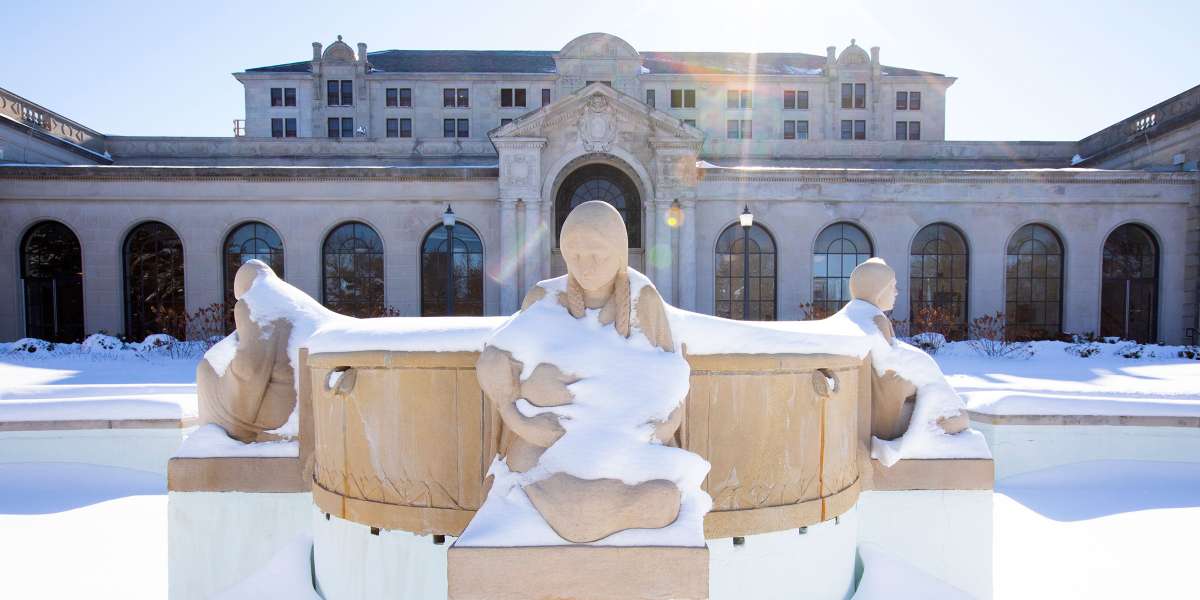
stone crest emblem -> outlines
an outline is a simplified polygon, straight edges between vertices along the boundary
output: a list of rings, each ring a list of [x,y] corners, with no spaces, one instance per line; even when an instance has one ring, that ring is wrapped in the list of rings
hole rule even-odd
[[[588,99],[580,117],[578,124],[579,139],[585,150],[592,152],[606,152],[617,135],[617,126],[609,100],[601,94],[595,94]]]

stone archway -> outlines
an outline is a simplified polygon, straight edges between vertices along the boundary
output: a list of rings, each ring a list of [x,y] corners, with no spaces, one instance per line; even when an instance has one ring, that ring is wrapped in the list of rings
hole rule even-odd
[[[641,271],[644,263],[646,197],[636,171],[623,161],[606,154],[583,155],[567,163],[554,178],[550,220],[554,225],[551,243],[551,276],[558,276],[565,273],[565,265],[558,247],[558,237],[564,222],[571,209],[586,201],[595,200],[605,201],[614,206],[625,220],[629,239],[629,265]]]

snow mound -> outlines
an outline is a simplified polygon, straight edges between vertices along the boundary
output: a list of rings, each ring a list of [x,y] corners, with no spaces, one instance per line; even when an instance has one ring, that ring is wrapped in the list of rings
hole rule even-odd
[[[961,590],[925,572],[905,561],[889,554],[871,544],[859,545],[859,554],[862,560],[864,569],[862,578],[854,595],[851,600],[972,600],[972,596]]]
[[[175,458],[206,458],[229,457],[268,458],[286,457],[299,457],[299,442],[294,440],[246,443],[230,438],[220,426],[213,424],[206,424],[199,427],[185,439],[174,455]]]
[[[312,557],[313,541],[310,535],[305,534],[297,537],[283,547],[260,569],[241,582],[214,597],[214,600],[322,600],[313,588]]]

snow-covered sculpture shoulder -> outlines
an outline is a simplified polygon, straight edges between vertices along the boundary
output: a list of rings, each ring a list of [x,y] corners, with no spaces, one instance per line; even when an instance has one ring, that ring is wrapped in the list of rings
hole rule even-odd
[[[540,283],[528,293],[521,311],[493,334],[476,367],[481,387],[502,418],[501,454],[489,473],[494,478],[487,499],[457,544],[464,546],[512,546],[599,543],[605,545],[704,546],[703,520],[712,500],[699,488],[710,467],[703,458],[675,446],[690,374],[686,360],[675,350],[663,301],[647,277],[627,266],[628,241],[624,223],[613,206],[594,200],[574,208],[563,225],[560,244],[569,274]]]

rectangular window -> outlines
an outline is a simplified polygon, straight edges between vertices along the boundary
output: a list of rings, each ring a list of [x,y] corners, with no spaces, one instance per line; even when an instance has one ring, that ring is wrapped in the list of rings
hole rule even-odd
[[[866,120],[854,120],[854,140],[866,140]]]
[[[752,90],[727,90],[727,109],[741,109],[752,108]]]
[[[840,135],[840,139],[845,140],[849,140],[853,139],[853,120],[842,120],[841,123]]]
[[[907,122],[903,121],[897,121],[895,124],[895,140],[908,140],[908,133]]]
[[[444,88],[443,93],[443,106],[447,108],[465,108],[469,107],[469,88]]]
[[[909,92],[909,110],[921,110],[921,92]]]
[[[386,138],[397,138],[399,135],[399,123],[397,118],[388,118],[386,121]]]
[[[671,89],[671,108],[695,108],[695,89]]]
[[[284,88],[284,106],[289,106],[293,107],[296,106],[296,88]]]
[[[502,118],[500,121],[500,126],[502,127],[511,123],[514,120],[511,118]]]
[[[526,90],[522,88],[502,88],[500,91],[500,107],[526,107]]]
[[[791,140],[807,140],[809,136],[808,120],[784,120],[784,139]]]
[[[327,118],[327,137],[332,138],[340,138],[340,119],[336,118]]]
[[[282,118],[271,118],[271,137],[276,138],[280,138],[284,137],[284,126]]]
[[[399,125],[399,137],[404,138],[412,138],[412,118],[401,118]]]
[[[809,109],[809,99],[808,92],[804,90],[784,90],[784,104],[783,108],[786,110],[805,110]]]
[[[610,87],[612,85],[610,80],[587,80],[584,86],[590,85],[594,83],[600,83],[606,85]]]
[[[387,88],[385,91],[385,107],[398,107],[398,88]],[[393,135],[388,137],[394,137]]]
[[[353,138],[355,134],[354,125],[354,118],[341,118],[341,138]]]
[[[645,103],[651,107],[655,107],[656,103],[656,91],[653,89],[647,89],[645,92]]]
[[[684,119],[683,122],[686,125],[693,127],[697,127],[697,123],[695,119]]]
[[[853,108],[853,84],[849,83],[843,83],[841,86],[841,108],[846,109]]]
[[[919,121],[910,121],[908,128],[908,140],[921,140],[921,125]]]
[[[341,104],[344,106],[353,106],[353,80],[341,80]]]
[[[457,137],[462,138],[469,138],[469,119],[457,119]]]
[[[353,106],[353,80],[329,80],[327,83],[327,106]]]
[[[519,88],[514,91],[514,103],[516,107],[522,107],[522,108],[527,106],[527,90],[523,88]]]
[[[551,90],[548,88],[541,88],[541,106],[548,106],[551,102]]]
[[[896,92],[896,103],[895,110],[908,110],[908,100],[909,96],[908,92],[899,91],[901,92]],[[899,121],[897,125],[899,128]]]
[[[443,124],[443,138],[452,138],[456,137],[455,119],[444,119]]]
[[[284,121],[285,126],[285,130],[284,137],[293,138],[297,137],[297,118],[285,118]]]
[[[279,106],[283,106],[283,88],[270,88],[270,106],[275,107]]]
[[[727,139],[752,139],[752,120],[727,120]]]
[[[412,108],[412,88],[398,88],[398,107]]]
[[[443,88],[443,108],[451,108],[455,107],[455,88]]]
[[[854,107],[859,109],[866,108],[866,84],[856,83],[854,86]]]

